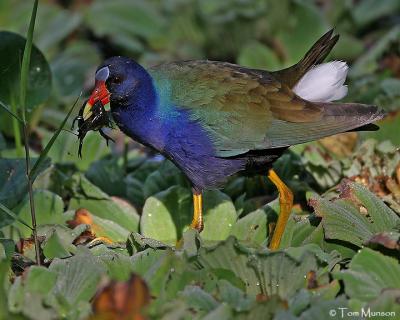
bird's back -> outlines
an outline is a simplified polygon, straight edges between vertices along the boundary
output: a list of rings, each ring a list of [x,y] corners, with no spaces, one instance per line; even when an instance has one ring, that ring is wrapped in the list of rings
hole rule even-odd
[[[164,64],[154,67],[149,70],[164,101],[165,105],[173,106],[188,113],[191,120],[199,123],[209,135],[214,144],[217,156],[230,157],[246,153],[252,150],[261,150],[286,147],[354,129],[382,118],[383,114],[376,106],[323,102],[312,102],[301,98],[285,83],[274,74],[266,71],[250,69],[229,63],[206,60],[202,61],[183,61]]]

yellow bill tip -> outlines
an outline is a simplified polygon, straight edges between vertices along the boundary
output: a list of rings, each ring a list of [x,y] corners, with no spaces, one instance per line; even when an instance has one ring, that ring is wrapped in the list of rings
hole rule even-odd
[[[83,116],[84,121],[85,121],[90,118],[91,114],[92,116],[92,110],[91,112],[92,106],[88,101],[85,106],[83,112],[82,116]]]

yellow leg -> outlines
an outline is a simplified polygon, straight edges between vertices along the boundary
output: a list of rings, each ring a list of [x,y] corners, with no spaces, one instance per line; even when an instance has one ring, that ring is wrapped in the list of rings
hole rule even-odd
[[[197,192],[193,191],[193,204],[194,208],[193,219],[191,224],[191,228],[198,230],[200,233],[203,229],[203,224],[202,205],[202,194]]]
[[[285,184],[278,176],[272,168],[269,171],[268,177],[273,183],[277,188],[279,193],[280,211],[277,223],[271,240],[269,246],[270,250],[276,250],[279,248],[281,239],[285,229],[291,210],[293,206],[293,194],[289,188]]]

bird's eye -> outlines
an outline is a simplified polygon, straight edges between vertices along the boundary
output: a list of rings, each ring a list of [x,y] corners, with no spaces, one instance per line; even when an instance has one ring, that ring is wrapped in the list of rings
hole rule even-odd
[[[113,84],[121,84],[122,80],[122,78],[118,76],[116,76],[112,78],[111,81]]]

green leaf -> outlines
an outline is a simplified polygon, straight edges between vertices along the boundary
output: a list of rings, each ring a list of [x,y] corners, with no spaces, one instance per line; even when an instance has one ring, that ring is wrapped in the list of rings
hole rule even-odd
[[[100,280],[101,275],[105,272],[104,268],[97,258],[93,256],[87,248],[82,247],[78,247],[77,254],[71,258],[67,259],[55,259],[50,265],[49,270],[57,274],[57,281],[52,293],[54,300],[51,304],[60,305],[60,307],[75,308],[80,301],[89,301],[93,296],[96,290],[96,287]]]
[[[19,222],[31,230],[32,230],[32,227],[20,218],[12,211],[2,204],[0,202],[0,210],[5,213],[11,218]]]
[[[3,135],[0,132],[0,157],[1,155],[1,151],[5,149],[6,149],[7,145]],[[1,101],[0,103],[1,105]]]
[[[0,105],[3,109],[5,111],[17,120],[22,124],[23,124],[23,120],[15,113],[13,111],[11,107],[6,105],[4,102],[0,101]]]
[[[29,270],[27,277],[26,286],[27,291],[39,293],[44,294],[48,293],[54,286],[56,282],[57,274],[51,271],[44,267],[32,266]]]
[[[94,247],[91,252],[101,260],[107,270],[107,275],[112,279],[119,281],[125,281],[129,279],[133,271],[133,265],[130,257],[120,252],[122,250],[111,249],[106,247],[106,246],[102,244]]]
[[[52,309],[44,305],[44,301],[56,284],[57,274],[46,268],[42,267],[32,266],[27,272],[23,281],[21,277],[16,278],[9,292],[8,298],[9,300],[9,310],[13,313],[19,313],[30,319],[40,320],[43,319],[53,319],[57,317],[57,313]]]
[[[348,302],[343,294],[335,299],[327,301],[321,300],[316,302],[312,304],[310,308],[303,312],[300,317],[301,320],[312,320],[320,318],[323,315],[324,318],[331,319],[346,319],[350,320],[355,318],[351,316],[347,316],[347,311],[351,311],[348,308]],[[340,309],[344,307],[346,309]],[[343,316],[341,315],[343,310]]]
[[[143,194],[145,199],[149,197],[167,189],[172,186],[176,185],[184,187],[189,186],[186,178],[183,174],[172,162],[168,161],[164,161],[158,169],[148,175],[144,182],[143,189]]]
[[[311,201],[317,215],[322,217],[322,223],[325,234],[325,238],[332,239],[343,240],[360,247],[375,234],[386,231],[390,231],[399,223],[400,218],[375,195],[362,186],[354,183],[348,182],[343,188],[342,198],[335,201],[329,201],[322,198],[317,198]],[[369,218],[360,211],[360,206],[355,203],[363,205]]]
[[[126,185],[126,196],[130,202],[134,204],[135,206],[139,208],[143,207],[143,206],[145,202],[145,198],[143,194],[143,184],[139,179],[135,178],[135,177],[134,173],[130,173],[132,174],[128,174],[125,178],[124,181]]]
[[[62,241],[58,235],[55,231],[47,240],[42,246],[43,249],[43,253],[47,259],[60,258],[65,258],[69,256],[70,256],[70,252],[65,248],[62,242]]]
[[[60,239],[64,247],[70,247],[75,239],[76,239],[83,233],[89,229],[86,225],[79,225],[72,229],[66,226],[58,224],[45,224],[37,226],[37,230],[38,236],[45,238],[44,243],[46,245],[46,240],[50,238],[56,232],[59,239]]]
[[[26,171],[25,166],[25,159],[4,159],[0,158],[0,201],[3,205],[12,210],[17,206],[26,195],[28,190],[27,183]],[[0,226],[6,225],[14,221],[10,219],[1,214],[0,217]],[[37,174],[41,173],[45,169],[49,166],[50,162],[49,160],[45,160],[40,166],[36,173]],[[33,163],[34,159],[31,160]]]
[[[227,281],[222,279],[218,281],[217,287],[219,292],[220,299],[224,302],[230,305],[231,308],[237,312],[241,312],[250,310],[255,302],[255,297],[246,295],[243,291],[238,288]]]
[[[50,259],[52,259],[55,255],[59,254],[64,257],[71,256],[71,254],[75,253],[77,249],[73,244],[73,241],[80,236],[83,232],[88,231],[88,227],[85,225],[79,225],[73,229],[67,227],[59,224],[45,224],[37,226],[37,234],[41,241],[41,247],[45,252],[46,263]],[[25,257],[33,261],[35,260],[35,248],[33,245],[29,246],[29,245],[24,248],[23,252]],[[52,238],[55,234],[57,238]],[[62,250],[61,254],[58,250]],[[49,240],[51,240],[49,244]]]
[[[267,232],[267,216],[263,209],[259,209],[252,212],[240,219],[233,225],[231,233],[234,236],[239,240],[252,244],[261,245],[266,240]]]
[[[295,247],[300,246],[304,244],[309,243],[311,235],[316,228],[315,224],[317,219],[315,216],[305,215],[296,215],[292,214],[289,218],[281,241],[280,247],[282,248]]]
[[[218,306],[218,302],[212,297],[212,295],[206,292],[197,286],[187,286],[181,294],[182,297],[186,302],[189,306],[196,310],[202,310],[208,312],[214,309]]]
[[[238,64],[247,67],[267,70],[272,71],[278,70],[281,66],[278,58],[274,52],[268,47],[261,43],[257,42],[251,42],[243,47],[240,52],[238,59]]]
[[[58,45],[79,27],[81,20],[81,16],[79,10],[67,10],[63,9],[58,5],[41,1],[40,8],[36,19],[39,23],[35,26],[35,37],[37,45],[44,51],[49,52],[50,49]]]
[[[147,159],[146,161],[142,161],[142,163],[131,173],[132,177],[138,180],[143,183],[144,183],[149,175],[154,172],[158,170],[163,164],[163,162],[152,160],[154,159]],[[170,168],[173,170],[171,166]]]
[[[147,199],[143,209],[143,212],[140,224],[140,228],[143,235],[150,237],[171,245],[175,245],[178,240],[182,238],[183,231],[187,229],[190,224],[193,210],[192,193],[188,190],[177,186],[173,186],[167,190],[159,193]],[[201,238],[206,241],[224,240],[229,234],[231,228],[236,219],[236,212],[234,207],[228,196],[219,191],[208,191],[203,194],[204,231],[201,233]]]
[[[400,3],[396,0],[374,1],[376,0],[365,0],[358,3],[351,11],[351,12],[358,27],[362,27],[372,22],[377,19],[382,17],[387,16],[400,9]]]
[[[130,249],[132,253],[137,251],[135,250],[136,248],[138,252],[148,248],[157,249],[165,249],[169,247],[171,247],[164,243],[151,238],[148,238],[138,233],[134,232],[133,232],[128,239],[128,245],[130,246],[129,251]]]
[[[313,254],[307,253],[298,260],[293,259],[287,254],[283,252],[273,252],[266,254],[260,254],[257,259],[251,259],[250,264],[253,267],[260,278],[260,286],[268,296],[275,294],[280,296],[281,298],[286,299],[292,295],[298,290],[306,287],[306,276],[311,271],[316,271],[318,267],[316,259]]]
[[[121,199],[110,197],[88,181],[83,175],[76,174],[72,176],[70,183],[70,187],[73,193],[73,196],[69,204],[69,208],[77,210],[77,209],[84,208],[90,212],[93,215],[103,219],[111,220],[123,228],[131,232],[138,232],[139,216],[135,208],[125,201]]]
[[[308,272],[318,270],[317,262],[313,254],[307,253],[298,260],[296,260],[284,252],[270,252],[255,254],[243,247],[232,236],[225,241],[212,248],[201,248],[199,252],[199,262],[204,267],[212,269],[224,269],[232,271],[238,277],[244,281],[246,285],[246,291],[250,294],[257,294],[261,293],[270,296],[275,294],[285,299],[289,297],[301,288],[305,287],[306,283],[306,276]]]
[[[363,248],[356,254],[350,263],[348,270],[341,271],[334,274],[335,278],[343,280],[345,285],[345,291],[348,296],[353,299],[358,299],[362,301],[370,301],[377,298],[385,289],[396,289],[400,288],[400,267],[397,261],[380,253],[367,248]]]
[[[214,270],[228,270],[232,272],[246,284],[246,292],[252,294],[256,294],[260,293],[260,279],[254,271],[255,270],[248,265],[250,254],[241,247],[233,237],[229,237],[228,239],[212,248],[201,248],[199,251],[199,261],[202,266]]]
[[[182,239],[183,243],[182,247],[185,254],[188,258],[197,256],[198,252],[199,249],[201,245],[201,241],[200,236],[197,230],[190,228],[184,232],[183,235]]]
[[[143,235],[163,242],[167,244],[174,245],[182,236],[184,229],[188,227],[191,221],[191,213],[193,209],[192,200],[192,195],[190,191],[181,187],[174,186],[168,189],[148,198],[145,203],[140,223],[140,230]]]
[[[97,237],[103,237],[114,243],[115,242],[126,242],[130,233],[130,231],[123,227],[119,224],[115,222],[108,219],[104,219],[92,214],[89,212],[85,212],[85,220],[84,222],[89,224],[91,232]]]
[[[394,113],[390,114],[383,119],[379,123],[379,130],[376,132],[363,132],[361,136],[365,139],[371,138],[380,141],[385,141],[389,140],[396,146],[400,145],[400,137],[397,133],[397,129],[400,125],[400,115],[399,111]]]
[[[220,304],[219,306],[215,308],[205,316],[201,318],[204,320],[228,320],[232,319],[233,315],[232,309],[227,305],[225,304]]]
[[[384,312],[385,314],[391,312],[389,315],[396,315],[400,314],[400,304],[398,303],[400,298],[400,289],[387,289],[382,292],[375,300],[370,301],[364,309],[367,313],[369,309],[373,312]]]
[[[8,31],[0,31],[0,75],[0,100],[4,103],[11,106],[16,103],[17,99],[20,95],[21,87],[20,80],[21,66],[21,62],[26,42],[22,36]],[[26,94],[29,98],[26,102],[26,106],[28,114],[37,106],[45,101],[48,97],[51,91],[51,75],[50,68],[43,54],[33,45],[29,67],[29,71],[27,70],[25,76],[27,85]],[[10,133],[11,129],[9,118],[4,115],[4,111],[0,111],[0,128]]]
[[[311,234],[305,239],[304,243],[316,244],[324,250],[324,251],[329,252],[335,251],[339,252],[343,259],[351,259],[355,255],[357,247],[353,246],[351,243],[326,239],[325,238],[324,230],[321,223],[311,232]]]
[[[54,58],[51,63],[51,68],[54,76],[53,80],[54,84],[53,89],[56,97],[67,104],[71,103],[79,95],[82,90],[82,86],[90,74],[94,79],[94,74],[92,74],[101,61],[98,50],[89,43],[81,41],[75,41],[71,43]]]
[[[88,25],[98,37],[110,36],[111,41],[118,46],[128,50],[135,48],[140,49],[137,44],[139,36],[147,39],[162,34],[164,24],[163,17],[159,14],[154,5],[150,2],[143,2],[124,0],[106,1],[108,0],[97,0],[86,9],[85,16],[85,20]]]
[[[34,39],[37,46],[45,52],[54,52],[58,45],[70,35],[79,26],[80,20],[80,12],[77,10],[69,10],[63,9],[59,4],[41,1],[37,14]],[[8,30],[24,33],[27,31],[27,20],[28,22],[32,12],[32,2],[27,2],[23,1],[13,2],[14,6],[11,6],[11,1],[5,0],[5,8],[10,10],[2,10],[6,13],[1,17],[3,24],[1,25],[6,25]]]
[[[5,319],[9,318],[8,305],[7,307],[8,299],[8,294],[9,290],[8,283],[8,276],[10,269],[9,260],[6,256],[5,248],[4,247],[2,243],[0,243],[0,318]]]
[[[28,85],[28,77],[30,69],[30,65],[31,57],[33,42],[33,36],[38,4],[38,0],[34,0],[33,8],[31,12],[31,16],[24,49],[23,54],[21,65],[20,82],[20,106],[22,115],[22,119],[25,120],[26,116],[26,97]]]
[[[330,60],[336,60],[353,61],[357,58],[363,53],[364,49],[364,44],[362,40],[352,35],[345,33],[340,32],[340,40],[337,42],[330,55]]]
[[[183,262],[171,249],[163,250],[146,249],[132,256],[133,271],[143,277],[150,288],[153,295],[158,296],[162,293],[167,283],[169,283],[175,271]]]
[[[250,312],[246,313],[240,313],[237,317],[237,319],[241,320],[241,319],[245,320],[260,319],[266,320],[279,319],[274,315],[278,314],[287,308],[287,302],[281,299],[277,296],[273,296],[265,301],[259,302],[254,305]],[[284,320],[291,320],[293,319],[285,315]]]
[[[39,190],[34,192],[34,199],[36,214],[36,219],[37,225],[52,224],[59,224],[64,225],[67,218],[63,213],[64,204],[61,197],[49,191],[45,190]],[[28,197],[26,197],[19,207],[17,211],[18,216],[27,224],[32,227],[30,209],[30,203]],[[15,223],[20,231],[23,238],[27,238],[31,236],[32,229],[20,225],[19,223]]]
[[[36,176],[36,173],[41,164],[44,162],[49,152],[57,138],[63,129],[73,110],[79,98],[78,98],[73,105],[67,114],[60,126],[57,130],[53,135],[43,150],[40,154],[39,158],[37,160],[29,173],[30,176],[32,181],[34,181],[34,177]]]
[[[88,226],[84,225],[80,225],[76,226],[73,230],[65,226],[58,224],[47,224],[43,225],[38,225],[37,232],[38,236],[45,238],[41,244],[46,259],[60,258],[64,258],[69,257],[76,252],[77,248],[73,245],[73,241],[80,236],[83,232],[88,231]]]
[[[103,191],[109,195],[122,197],[126,196],[127,191],[126,190],[127,187],[124,179],[126,174],[123,164],[122,158],[110,157],[112,158],[107,158],[101,159],[92,163],[88,170],[86,171],[85,175],[92,183],[98,187]]]
[[[7,260],[11,260],[12,257],[15,252],[15,244],[13,240],[11,239],[4,238],[0,237],[0,261]],[[1,237],[1,232],[0,235]],[[0,263],[1,265],[1,261]]]
[[[225,194],[218,190],[209,190],[203,193],[203,205],[204,225],[204,229],[200,235],[201,239],[207,242],[211,242],[225,240],[229,235],[233,225],[236,221],[237,217],[236,210],[230,198]]]
[[[378,64],[377,62],[384,53],[390,44],[398,38],[400,34],[400,26],[396,25],[382,37],[359,58],[357,60],[352,67],[349,74],[350,77],[353,78],[361,77],[374,72],[378,68]]]
[[[91,163],[109,153],[109,151],[103,138],[96,132],[89,132],[86,136],[82,153],[83,155],[82,160],[78,156],[78,140],[76,136],[68,132],[62,131],[59,135],[56,143],[52,147],[48,153],[48,156],[56,163],[73,164],[83,171],[88,169]],[[53,133],[46,130],[41,130],[43,137],[43,144],[48,144],[53,139],[54,135]]]
[[[309,2],[300,1],[292,2],[289,19],[291,21],[286,26],[286,28],[281,28],[281,31],[276,35],[283,45],[287,59],[286,64],[290,65],[298,62],[312,45],[327,29],[326,23],[322,18],[321,12],[319,12],[315,5]]]

